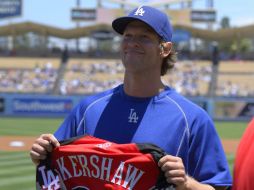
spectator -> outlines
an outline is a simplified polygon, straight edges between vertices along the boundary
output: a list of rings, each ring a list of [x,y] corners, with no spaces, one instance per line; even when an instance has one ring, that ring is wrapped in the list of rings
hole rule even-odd
[[[238,147],[238,149],[236,155],[233,174],[234,174],[233,186],[233,190],[253,190],[254,188],[254,159],[253,157],[254,153],[254,117],[246,129]]]
[[[62,64],[66,64],[68,62],[69,56],[68,48],[69,47],[65,46],[64,50],[63,50],[61,58],[61,62]]]

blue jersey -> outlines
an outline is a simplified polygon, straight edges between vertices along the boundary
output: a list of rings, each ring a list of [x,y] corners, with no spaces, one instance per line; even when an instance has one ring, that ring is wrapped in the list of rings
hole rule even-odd
[[[129,96],[123,91],[123,84],[115,88],[86,98],[78,104],[55,133],[56,139],[62,140],[81,135],[86,134],[117,143],[151,143],[157,145],[171,155],[181,157],[185,166],[187,174],[202,183],[209,184],[216,186],[231,186],[232,182],[229,169],[221,143],[211,119],[203,109],[185,98],[167,86],[164,91],[155,96],[146,98],[140,98]]]

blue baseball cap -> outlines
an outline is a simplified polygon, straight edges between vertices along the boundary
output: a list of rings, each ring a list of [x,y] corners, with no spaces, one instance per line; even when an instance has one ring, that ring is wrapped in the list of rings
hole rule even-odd
[[[150,26],[163,40],[167,42],[171,42],[172,38],[172,33],[173,29],[171,25],[167,15],[159,10],[149,6],[141,6],[137,8],[136,8],[130,12],[128,16],[120,17],[116,19],[112,22],[112,28],[118,33],[122,35],[127,25],[132,21],[138,20],[143,22]]]

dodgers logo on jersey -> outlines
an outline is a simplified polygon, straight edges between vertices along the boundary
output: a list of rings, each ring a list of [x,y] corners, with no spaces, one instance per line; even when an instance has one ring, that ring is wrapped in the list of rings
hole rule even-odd
[[[106,143],[94,145],[98,147],[106,150],[106,149],[110,149],[108,148],[113,144],[110,142],[106,142]]]
[[[38,168],[39,171],[41,176],[42,176],[43,181],[42,188],[44,190],[59,190],[61,189],[60,184],[59,177],[56,175],[54,173],[51,169],[48,169],[44,166],[42,166]]]
[[[143,15],[145,12],[143,8],[142,7],[141,5],[139,8],[138,6],[138,8],[134,15],[136,15],[143,16]]]
[[[139,118],[137,115],[137,114],[134,109],[130,109],[130,114],[128,118],[130,120],[127,122],[132,123],[137,123]]]

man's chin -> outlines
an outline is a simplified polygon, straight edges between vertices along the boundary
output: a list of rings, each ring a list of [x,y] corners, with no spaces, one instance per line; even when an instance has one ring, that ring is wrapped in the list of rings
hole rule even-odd
[[[127,52],[129,53],[125,53],[126,58],[127,56],[134,57],[132,56],[136,57],[134,56],[139,57],[140,57],[144,55],[143,53],[137,52]]]

